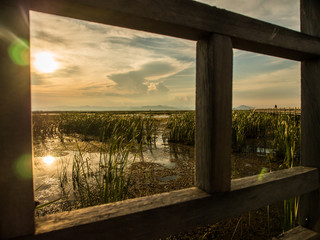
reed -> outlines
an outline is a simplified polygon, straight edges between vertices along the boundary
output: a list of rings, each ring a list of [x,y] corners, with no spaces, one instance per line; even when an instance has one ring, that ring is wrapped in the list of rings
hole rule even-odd
[[[130,158],[134,158],[132,154],[146,144],[151,144],[155,141],[160,124],[155,120],[151,114],[123,114],[97,113],[64,113],[55,115],[43,114],[33,114],[33,122],[34,138],[43,140],[58,134],[63,142],[63,136],[71,135],[85,141],[98,140],[102,142],[104,147],[101,148],[99,163],[94,167],[85,150],[80,149],[73,156],[71,176],[66,165],[60,169],[60,185],[64,195],[71,195],[78,208],[126,199],[130,182],[130,174],[127,167]],[[257,147],[270,148],[271,152],[267,155],[271,171],[271,162],[275,159],[282,160],[282,165],[288,168],[299,165],[300,153],[300,138],[301,132],[299,116],[283,115],[277,115],[266,113],[259,113],[252,111],[232,111],[232,148],[234,152],[241,152],[248,151],[250,144],[254,143],[253,150]],[[195,144],[195,112],[171,113],[163,134],[163,139],[170,142],[193,145]],[[297,214],[299,206],[299,198],[293,198],[283,202],[282,220],[284,231],[294,227],[297,221]]]
[[[297,226],[298,226],[298,213],[299,207],[300,197],[294,197],[283,201],[282,221],[282,227],[284,232],[285,232]]]
[[[73,202],[73,208],[80,208],[118,201],[126,199],[130,182],[131,173],[127,166],[129,162],[133,162],[136,156],[136,153],[132,153],[134,148],[135,143],[132,141],[128,143],[121,137],[118,136],[111,139],[108,144],[101,148],[100,153],[99,162],[95,164],[86,151],[80,149],[74,153],[71,172],[68,171],[67,163],[60,168],[59,177],[61,190],[64,196]]]
[[[190,145],[194,145],[195,143],[195,116],[194,112],[186,112],[186,113],[170,115],[166,128],[168,130],[165,132],[163,137],[166,139],[170,142],[176,142]]]
[[[98,140],[102,142],[106,142],[113,138],[114,135],[120,136],[128,142],[134,139],[137,143],[150,144],[155,141],[159,125],[156,119],[150,114],[124,114],[98,113],[70,113],[48,114],[41,114],[33,113],[33,136],[35,140],[44,140],[47,138],[52,138],[58,136],[63,142],[65,136],[71,136],[79,138],[83,141]]]
[[[39,140],[43,141],[47,138],[53,138],[58,132],[59,119],[59,115],[55,114],[41,113],[33,113],[32,115],[32,119],[33,139],[35,140]]]
[[[233,111],[232,118],[232,148],[234,152],[246,152],[250,148],[250,144],[254,143],[253,149],[259,147],[273,149],[272,157],[283,158],[283,164],[289,167],[299,163],[300,152],[300,137],[301,133],[299,116],[285,115],[275,115],[267,113],[258,113],[254,111]],[[186,112],[188,113],[172,114],[168,120],[166,130],[163,137],[171,142],[194,145],[195,141],[195,112]]]

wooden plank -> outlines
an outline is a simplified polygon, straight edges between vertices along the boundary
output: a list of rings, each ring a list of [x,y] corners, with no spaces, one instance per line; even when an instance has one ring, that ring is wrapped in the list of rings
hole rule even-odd
[[[29,63],[29,48],[28,44],[20,39],[29,40],[28,6],[26,6],[29,1],[24,1],[22,6],[8,6],[0,2],[0,104],[0,157],[0,191],[1,195],[0,200],[0,239],[30,234],[34,233],[34,205],[33,190],[32,167],[31,116],[30,82]]]
[[[296,60],[301,60],[315,57],[320,55],[320,45],[319,38],[307,36],[307,35],[272,24],[234,13],[189,0],[138,0],[134,1],[122,0],[99,0],[94,1],[88,0],[32,0],[32,10],[91,21],[161,34],[193,40],[200,40],[211,35],[211,33],[216,33],[231,37],[233,42],[233,47],[244,50]]]
[[[320,168],[320,118],[320,59],[304,61],[301,64],[301,106],[302,110],[301,121],[301,159],[302,165]],[[300,216],[302,225],[316,230],[320,232],[320,220],[319,191],[315,191],[315,192],[305,195],[301,198]],[[301,0],[301,30],[306,33],[319,37],[320,37],[320,27],[318,23],[320,22],[320,2],[317,0]]]
[[[318,240],[320,239],[320,235],[318,233],[306,228],[302,227],[303,226],[298,226],[282,234],[278,237],[275,237],[271,239],[274,240]]]
[[[319,177],[317,169],[300,167],[264,174],[262,177],[258,175],[232,181],[232,191],[223,194],[219,193],[210,195],[197,188],[192,188],[156,195],[114,203],[41,217],[36,219],[36,236],[32,236],[19,239],[44,239],[48,240],[53,239],[156,239],[218,221],[222,219],[262,207],[269,204],[314,190],[319,187],[318,177]]]
[[[197,46],[196,87],[196,186],[209,193],[229,191],[231,182],[231,151],[232,117],[232,72],[233,56],[231,39],[221,35],[213,34],[210,38],[198,41]]]

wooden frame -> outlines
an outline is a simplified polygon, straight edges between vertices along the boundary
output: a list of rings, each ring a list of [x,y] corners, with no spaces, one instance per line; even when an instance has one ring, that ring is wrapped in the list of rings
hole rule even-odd
[[[2,0],[0,4],[0,104],[0,149],[1,157],[0,180],[0,238],[41,239],[105,238],[112,239],[154,239],[199,225],[209,223],[297,195],[307,194],[302,197],[302,219],[308,221],[302,223],[316,230],[319,217],[319,177],[318,173],[320,149],[320,87],[319,83],[320,29],[319,24],[320,8],[318,0],[301,0],[302,33],[189,0],[107,0]],[[196,183],[198,187],[105,205],[34,219],[34,209],[32,167],[30,81],[29,67],[11,60],[7,52],[12,43],[20,38],[29,39],[28,10],[38,11],[119,26],[198,41],[197,48],[197,90],[196,103],[197,117],[196,140],[197,148]],[[231,131],[232,65],[232,47],[249,51],[302,61],[301,73],[302,77],[302,165],[306,166],[265,174],[261,182],[256,176],[230,181],[230,171]],[[222,64],[216,59],[223,59]]]
[[[320,162],[319,158],[320,150],[320,134],[319,136],[320,128],[320,80],[320,58],[310,59],[301,62],[301,141],[301,155],[302,165],[311,167],[320,168]],[[301,200],[302,204],[301,205],[300,217],[302,221],[301,224],[307,227],[315,229],[320,233],[320,209],[319,202],[320,204],[319,189],[309,194],[304,195]],[[320,37],[320,26],[316,23],[320,21],[320,2],[311,0],[301,0],[301,31],[314,36]]]

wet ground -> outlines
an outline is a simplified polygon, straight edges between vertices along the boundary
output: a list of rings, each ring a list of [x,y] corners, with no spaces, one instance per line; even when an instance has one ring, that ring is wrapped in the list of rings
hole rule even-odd
[[[131,181],[127,197],[133,198],[186,188],[194,186],[194,168],[195,158],[194,147],[180,144],[174,144],[163,141],[160,133],[154,144],[148,147],[144,147],[142,151],[137,155],[135,160],[129,163],[128,168],[131,173]],[[41,204],[61,198],[61,191],[59,177],[62,171],[61,166],[66,167],[70,172],[74,155],[78,153],[80,148],[85,157],[91,160],[93,164],[97,164],[99,159],[101,143],[94,141],[87,142],[79,141],[79,137],[72,136],[66,137],[65,135],[63,142],[58,137],[34,143],[34,153],[35,193],[35,199]],[[265,208],[219,222],[214,224],[191,230],[187,233],[182,233],[175,236],[171,236],[166,240],[191,239],[268,239],[281,233],[281,223],[279,219],[279,209],[281,209],[281,202],[277,205],[271,206],[269,210]],[[251,150],[245,153],[234,153],[231,155],[232,165],[232,179],[278,170],[281,162],[277,161],[269,161],[268,156],[272,150],[267,149],[251,147]],[[44,215],[67,210],[71,210],[75,207],[70,205],[70,201],[60,200],[48,206],[36,211],[36,215]],[[54,158],[45,158],[51,156]]]
[[[151,146],[144,146],[143,149],[134,155],[129,156],[128,169],[131,173],[131,182],[129,190],[128,197],[131,198],[188,187],[193,185],[194,159],[194,147],[180,144],[170,144],[162,139],[162,135],[160,134]],[[66,170],[71,174],[72,168],[72,162],[75,155],[81,153],[85,159],[89,159],[93,168],[99,164],[101,143],[93,140],[88,142],[80,141],[78,137],[71,136],[67,137],[65,136],[62,142],[59,137],[34,142],[34,168],[35,190],[35,200],[41,204],[55,200],[61,197],[61,190],[60,185],[61,173]],[[47,211],[42,211],[41,215],[61,210],[49,206]]]
[[[129,157],[128,169],[131,173],[131,181],[127,197],[132,198],[186,188],[194,186],[194,168],[195,158],[194,147],[192,146],[166,142],[162,138],[162,134],[159,134],[152,145],[143,147],[143,150],[138,153],[134,159],[133,155]],[[62,195],[60,184],[61,173],[66,170],[71,172],[72,168],[72,162],[75,154],[79,154],[79,149],[85,158],[90,160],[93,168],[98,165],[100,154],[101,143],[93,140],[88,142],[80,141],[81,136],[64,136],[63,141],[58,137],[49,139],[42,141],[34,142],[34,155],[35,197],[36,201],[41,204],[59,199]],[[258,148],[255,152],[239,153],[235,153],[231,155],[232,163],[232,178],[238,178],[276,170],[279,170],[279,162],[269,161],[266,155],[270,153],[269,149]],[[64,210],[70,209],[70,206],[65,209],[61,199],[59,202],[45,208],[37,213],[42,215]]]
[[[131,172],[131,180],[127,197],[133,198],[186,188],[194,186],[194,174],[195,158],[194,147],[180,144],[169,143],[162,139],[162,133],[159,133],[154,144],[144,147],[142,151],[137,154],[135,160],[132,154],[128,166],[128,171]],[[58,201],[35,212],[37,216],[42,215],[50,214],[61,211],[72,210],[75,206],[70,205],[70,201],[66,201],[62,196],[59,177],[64,170],[71,171],[74,155],[79,153],[79,150],[83,153],[85,158],[90,159],[93,167],[99,162],[101,143],[93,140],[87,141],[82,141],[82,136],[64,136],[62,141],[59,137],[57,137],[34,142],[34,162],[35,198],[38,203],[42,204],[59,199]],[[178,235],[169,237],[168,240],[181,239],[268,239],[281,233],[281,223],[279,219],[279,210],[282,206],[280,202],[278,205],[271,206],[269,210],[265,208],[219,222],[214,224],[191,230],[187,233],[182,233]],[[267,157],[273,153],[271,149],[258,147],[253,144],[243,153],[231,153],[232,167],[232,179],[239,178],[281,169],[281,160],[271,160]]]

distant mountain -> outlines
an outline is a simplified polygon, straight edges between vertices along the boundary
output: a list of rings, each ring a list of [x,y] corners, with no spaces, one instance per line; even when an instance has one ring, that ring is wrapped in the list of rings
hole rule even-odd
[[[46,109],[42,109],[40,110],[51,111],[108,111],[109,109],[108,107],[100,106],[92,106],[88,105],[78,106],[67,106],[63,105],[65,106],[58,106],[50,107]]]
[[[162,105],[157,105],[155,106],[147,106],[135,107],[131,109],[146,110],[152,110],[156,111],[163,110],[181,110],[175,107],[173,107]]]
[[[171,111],[180,110],[193,110],[193,108],[191,107],[175,107],[163,105],[147,106],[136,106],[120,107],[116,107],[96,106],[85,105],[83,106],[57,106],[51,107],[44,109],[33,109],[33,111],[151,111],[158,111],[173,110]]]
[[[254,107],[243,105],[241,105],[235,108],[232,109],[234,110],[250,110],[254,109]]]

